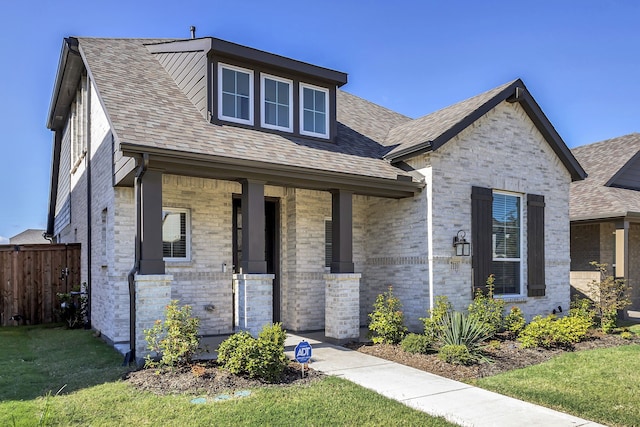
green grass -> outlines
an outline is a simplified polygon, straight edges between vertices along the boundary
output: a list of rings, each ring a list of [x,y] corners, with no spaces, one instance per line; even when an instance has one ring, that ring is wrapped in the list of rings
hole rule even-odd
[[[542,364],[533,366],[478,380],[473,384],[483,388],[562,411],[608,425],[619,426],[640,426],[640,404],[638,404],[640,393],[640,345],[627,345],[613,348],[567,353]]]
[[[210,401],[197,405],[190,402],[194,396],[188,395],[159,396],[139,391],[119,379],[123,373],[122,356],[86,331],[36,327],[0,328],[0,426],[69,425],[205,426],[216,425],[385,425],[450,426],[445,420],[431,417],[344,380],[330,377],[306,386],[255,388],[250,396],[221,402]],[[66,383],[60,395],[54,395]]]

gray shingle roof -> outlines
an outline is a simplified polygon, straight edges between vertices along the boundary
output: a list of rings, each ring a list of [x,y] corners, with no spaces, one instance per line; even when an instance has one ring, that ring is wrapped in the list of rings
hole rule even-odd
[[[615,217],[623,216],[630,212],[640,213],[640,191],[619,188],[607,187],[607,182],[635,155],[640,151],[640,133],[631,134],[595,143],[575,148],[571,151],[589,175],[585,180],[572,183],[570,189],[570,217],[572,221],[583,219]]]
[[[405,151],[426,142],[432,142],[456,125],[462,122],[469,116],[487,102],[491,100],[501,92],[519,80],[515,80],[495,88],[473,97],[414,120],[403,124],[392,129],[389,133],[385,141],[385,145],[394,147],[386,156],[392,156],[397,153]]]
[[[80,47],[110,119],[118,142],[184,152],[190,152],[319,170],[395,180],[398,175],[408,175],[381,158],[386,149],[380,142],[392,127],[410,119],[345,92],[338,91],[338,133],[334,143],[292,137],[233,126],[211,124],[202,118],[198,110],[180,90],[171,77],[143,44],[162,40],[79,38]]]

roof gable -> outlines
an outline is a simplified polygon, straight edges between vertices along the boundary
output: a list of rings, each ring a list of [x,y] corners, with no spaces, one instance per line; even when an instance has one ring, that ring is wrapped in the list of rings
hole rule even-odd
[[[580,180],[586,177],[585,172],[528,91],[522,80],[518,79],[453,105],[399,126],[391,130],[386,138],[385,145],[395,147],[386,154],[385,158],[393,162],[398,162],[424,152],[436,150],[483,116],[500,103],[504,101],[520,103],[530,118],[570,173],[573,180]]]
[[[629,216],[629,213],[640,213],[640,178],[637,171],[640,167],[640,132],[574,148],[572,151],[588,173],[588,178],[580,182],[571,183],[570,217],[572,221]]]

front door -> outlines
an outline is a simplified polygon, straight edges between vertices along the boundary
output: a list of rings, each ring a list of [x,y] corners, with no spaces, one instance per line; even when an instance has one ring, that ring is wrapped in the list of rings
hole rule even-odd
[[[265,257],[267,268],[267,273],[276,275],[273,281],[273,322],[281,322],[280,307],[280,290],[279,273],[278,269],[279,265],[279,199],[265,198]],[[238,197],[234,197],[233,202],[233,273],[240,273],[240,267],[242,260],[242,222],[241,199]],[[233,320],[236,315],[234,306]],[[235,302],[235,294],[233,300]]]

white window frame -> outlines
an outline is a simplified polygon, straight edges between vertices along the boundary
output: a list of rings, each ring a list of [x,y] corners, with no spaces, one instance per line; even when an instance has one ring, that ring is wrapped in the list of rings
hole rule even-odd
[[[163,224],[164,222],[164,216],[165,212],[185,214],[185,257],[163,257],[163,260],[167,262],[187,262],[191,261],[191,216],[190,209],[173,207],[163,206],[162,210],[163,212]],[[163,246],[164,244],[164,232],[162,238]]]
[[[265,128],[289,132],[293,132],[293,81],[291,80],[268,74],[261,73],[261,89],[260,104],[261,126]],[[289,127],[284,127],[267,123],[265,120],[266,112],[266,105],[265,107],[266,99],[265,82],[267,79],[282,83],[286,83],[289,87],[288,106],[288,115]]]
[[[253,70],[243,68],[223,63],[218,63],[218,86],[217,93],[218,105],[218,119],[231,122],[249,125],[253,125],[254,121],[254,74]],[[249,75],[249,119],[247,120],[230,116],[225,116],[223,113],[223,69],[228,69],[237,72],[241,72]]]
[[[330,105],[329,90],[326,88],[316,86],[306,83],[300,83],[299,98],[299,105],[300,125],[300,134],[310,136],[323,138],[328,139],[330,134],[329,124],[330,110]],[[321,133],[313,132],[304,130],[304,88],[310,89],[316,91],[324,92],[326,97],[326,101],[325,108],[326,106],[325,117],[325,127],[326,133]]]
[[[519,297],[526,296],[526,290],[524,284],[524,278],[523,274],[524,268],[524,252],[525,248],[524,243],[524,231],[525,227],[524,220],[524,209],[523,202],[525,199],[524,194],[500,190],[493,190],[493,194],[500,194],[508,196],[516,197],[520,200],[519,207],[519,217],[520,221],[519,240],[520,248],[519,252],[520,258],[497,258],[493,257],[493,249],[496,243],[492,241],[492,262],[519,262],[520,267],[519,270],[519,292],[514,294],[496,294],[503,296],[512,296]],[[493,235],[493,225],[492,227],[492,237]],[[493,211],[493,202],[492,204],[492,213]]]

